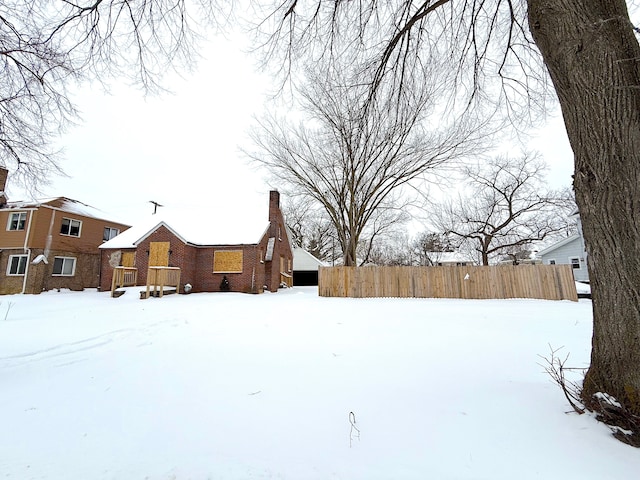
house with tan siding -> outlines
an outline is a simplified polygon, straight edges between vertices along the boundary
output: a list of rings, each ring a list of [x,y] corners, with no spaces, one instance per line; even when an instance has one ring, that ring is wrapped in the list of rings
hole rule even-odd
[[[98,287],[100,278],[100,256],[99,245],[127,229],[128,225],[107,219],[105,214],[94,208],[76,200],[60,197],[38,201],[18,202],[8,201],[4,192],[9,171],[0,167],[0,294],[29,293],[34,294],[53,289],[63,289],[80,290]]]

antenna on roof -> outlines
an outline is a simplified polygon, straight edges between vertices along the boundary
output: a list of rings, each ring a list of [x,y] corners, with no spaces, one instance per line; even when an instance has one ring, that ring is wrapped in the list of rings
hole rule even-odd
[[[164,206],[155,201],[149,201],[150,204],[151,202],[154,206],[154,209],[153,214],[156,214],[157,210],[158,207],[162,207]]]

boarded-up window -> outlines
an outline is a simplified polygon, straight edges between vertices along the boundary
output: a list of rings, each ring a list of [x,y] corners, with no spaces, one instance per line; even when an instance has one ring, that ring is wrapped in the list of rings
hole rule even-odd
[[[168,266],[169,256],[170,242],[150,242],[149,261],[149,266]]]
[[[243,250],[220,250],[214,252],[214,256],[213,273],[241,273],[243,269]]]
[[[135,252],[123,252],[122,255],[122,266],[127,267],[134,267],[135,265]]]

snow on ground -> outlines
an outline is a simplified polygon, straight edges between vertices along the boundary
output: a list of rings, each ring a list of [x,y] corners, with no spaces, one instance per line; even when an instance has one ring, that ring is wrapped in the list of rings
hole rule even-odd
[[[35,296],[0,296],[0,479],[109,479],[292,479],[398,480],[409,479],[636,479],[640,470],[640,451],[614,440],[607,428],[589,416],[574,414],[541,365],[551,346],[571,355],[567,364],[583,368],[589,360],[591,328],[591,301],[388,299],[318,298],[316,288],[306,287],[259,295],[233,294],[189,294],[139,300],[136,289],[115,300],[101,292],[50,292]]]
[[[582,282],[577,282],[576,280],[575,285],[576,283],[576,289],[578,294],[590,294],[591,292],[590,285]]]

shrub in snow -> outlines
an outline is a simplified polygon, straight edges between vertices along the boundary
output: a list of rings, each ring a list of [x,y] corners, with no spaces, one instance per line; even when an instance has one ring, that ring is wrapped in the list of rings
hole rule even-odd
[[[226,275],[225,275],[222,280],[220,286],[220,291],[230,291],[230,285]]]

